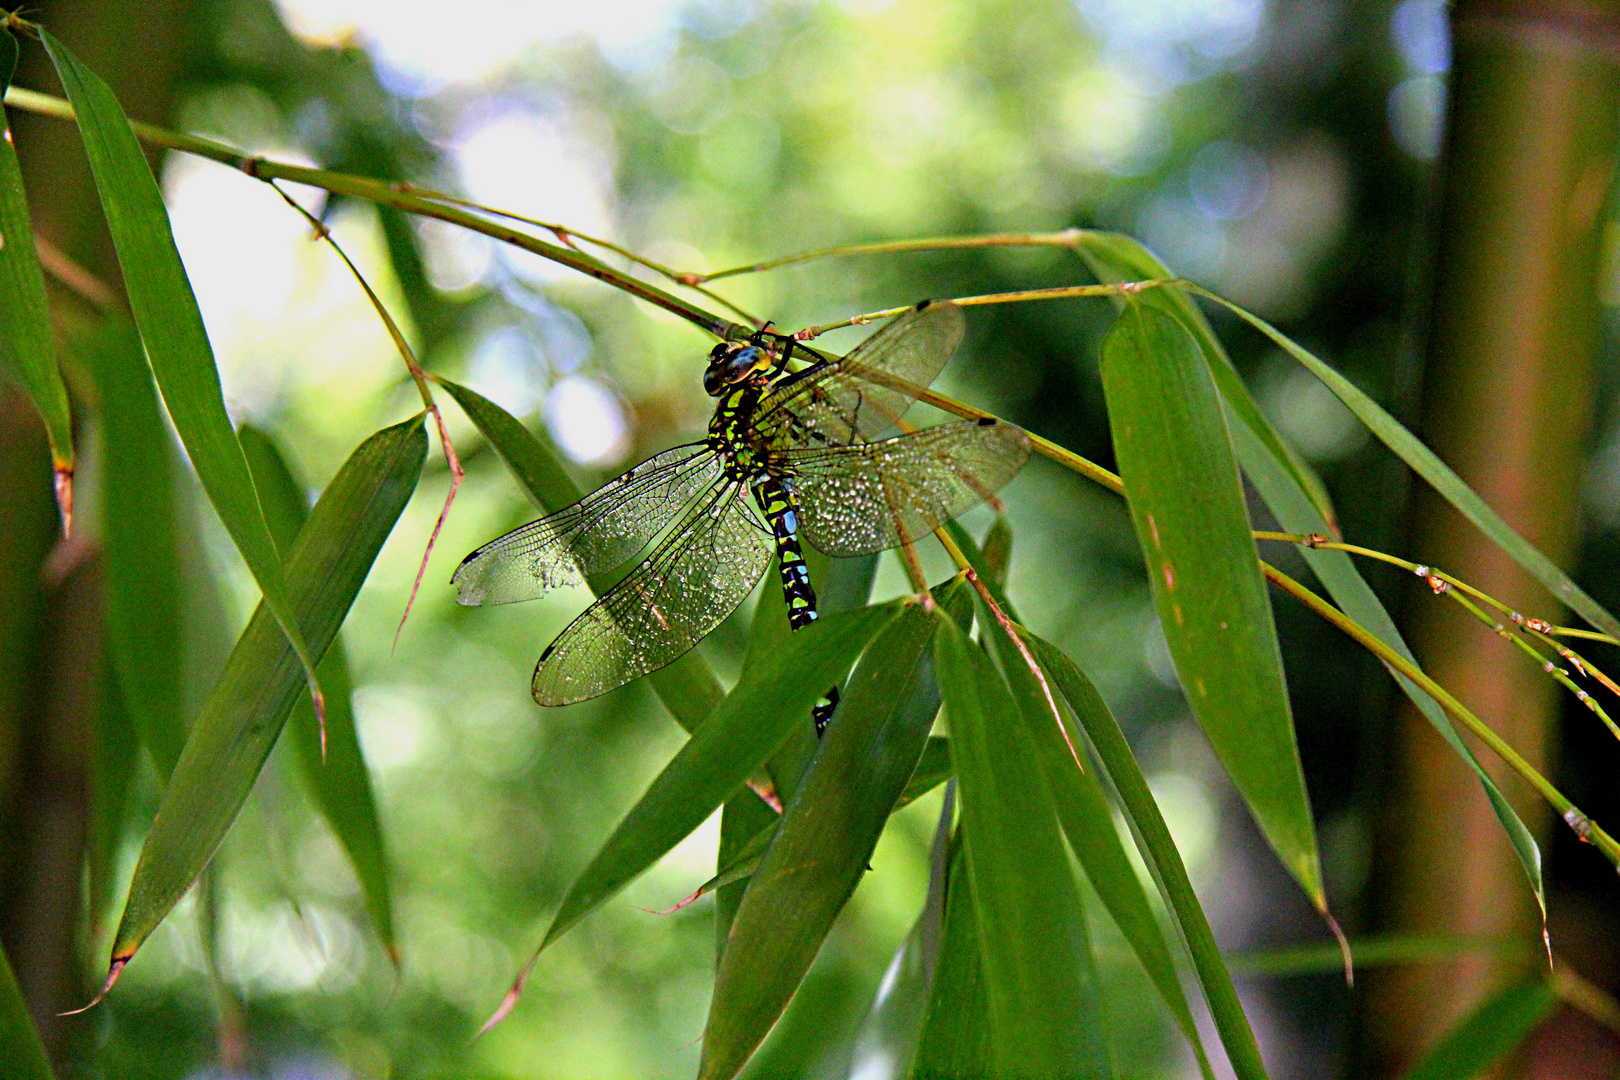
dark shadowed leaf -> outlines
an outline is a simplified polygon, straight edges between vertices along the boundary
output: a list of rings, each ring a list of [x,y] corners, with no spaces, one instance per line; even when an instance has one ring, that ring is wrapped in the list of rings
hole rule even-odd
[[[1141,855],[1152,872],[1186,944],[1232,1068],[1240,1080],[1264,1080],[1266,1074],[1258,1046],[1204,912],[1194,892],[1169,830],[1122,732],[1103,699],[1079,668],[1060,650],[1031,633],[1025,639],[1043,669],[1050,674],[1091,741],[1135,835]]]
[[[0,108],[0,359],[10,368],[44,421],[56,469],[72,471],[74,460],[69,402],[58,368],[43,278],[34,245],[30,213],[23,186],[21,172],[5,112]],[[11,34],[0,29],[0,96],[4,93],[16,63],[18,46]]]
[[[1232,445],[1215,387],[1193,338],[1177,321],[1152,307],[1129,304],[1104,342],[1102,372],[1115,450],[1159,618],[1189,704],[1270,844],[1319,910],[1326,906],[1312,818],[1299,758],[1270,603],[1258,565]]]
[[[301,771],[318,807],[349,857],[365,897],[366,906],[385,951],[397,962],[386,848],[369,773],[357,735],[352,697],[352,680],[340,635],[332,640],[318,668],[326,697],[324,756],[320,729],[309,702],[300,700],[288,724]],[[304,487],[299,484],[271,439],[255,428],[244,426],[239,433],[274,540],[282,552],[290,552],[309,514]]]
[[[848,1076],[878,1080],[894,1080],[908,1075],[918,1051],[943,941],[952,836],[955,831],[955,789],[953,784],[945,793],[930,852],[928,889],[923,909],[892,959],[855,1041]]]
[[[1405,1080],[1472,1080],[1490,1073],[1494,1066],[1508,1057],[1557,1004],[1557,996],[1550,982],[1538,977],[1512,985],[1487,1001],[1455,1027],[1406,1075]]]
[[[0,948],[0,1080],[52,1080],[53,1076],[42,1042],[30,1016],[6,954]]]
[[[826,732],[768,850],[749,885],[718,972],[706,1030],[700,1076],[726,1079],[737,1074],[780,1016],[813,961],[833,923],[859,881],[894,804],[921,755],[938,708],[937,694],[914,694],[933,681],[924,655],[936,618],[921,606],[908,607],[867,649],[850,680],[836,718]]]
[[[1038,756],[1007,686],[988,658],[950,620],[942,618],[935,635],[935,656],[961,796],[963,837],[981,941],[980,953],[991,1019],[996,1075],[1011,1077],[1100,1077],[1112,1075],[1101,1003],[1080,896]]]
[[[1204,1076],[1213,1075],[1169,949],[1140,880],[1123,847],[1102,786],[1085,763],[1084,738],[1057,704],[1058,690],[1043,670],[1038,678],[1005,629],[991,619],[987,633],[993,634],[1002,668],[1039,757],[1065,836],[1097,893],[1154,984],[1192,1048]]]
[[[995,1063],[991,1011],[982,958],[982,933],[964,851],[958,841],[948,865],[948,889],[943,934],[920,1039],[910,1075],[915,1080],[971,1080],[998,1075]]]
[[[130,794],[139,766],[140,737],[126,707],[110,655],[103,652],[96,707],[91,783],[91,813],[86,851],[87,873],[87,905],[92,938],[98,938],[113,898],[113,876],[129,809]]]
[[[130,124],[109,87],[46,31],[40,33],[72,104],[123,274],[126,292],[154,375],[171,418],[206,493],[261,590],[266,606],[288,637],[312,691],[316,688],[315,655],[305,641],[245,460],[226,411],[216,364],[188,278],[180,261],[161,194]]]
[[[108,318],[99,332],[79,350],[94,379],[99,400],[97,415],[101,438],[103,481],[99,486],[103,519],[101,532],[106,572],[106,620],[118,682],[124,701],[163,780],[171,774],[185,740],[182,682],[181,579],[170,439],[135,328],[121,318]]]
[[[262,603],[238,640],[225,670],[198,717],[141,853],[113,952],[115,967],[128,959],[191,885],[212,856],[247,797],[303,686],[301,666]],[[323,652],[329,647],[383,544],[414,491],[427,450],[426,433],[420,416],[372,435],[354,451],[319,498],[287,559],[287,573],[304,633]]]

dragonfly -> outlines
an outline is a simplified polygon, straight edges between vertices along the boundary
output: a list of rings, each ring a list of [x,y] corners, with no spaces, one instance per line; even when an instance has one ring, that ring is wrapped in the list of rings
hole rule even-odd
[[[964,316],[954,303],[921,301],[842,356],[829,355],[766,327],[743,341],[722,342],[711,351],[703,379],[706,392],[718,400],[706,439],[665,450],[609,481],[574,504],[503,535],[467,555],[453,575],[459,604],[482,605],[526,601],[622,567],[641,554],[641,561],[564,629],[539,657],[530,688],[539,705],[560,706],[594,698],[678,660],[743,602],[775,559],[792,630],[811,625],[819,614],[800,539],[829,556],[860,557],[907,545],[989,498],[1020,471],[1031,453],[1028,433],[997,418],[957,421],[919,430],[901,429],[901,418],[955,352],[964,334]],[[837,705],[836,687],[813,710],[819,735]]]

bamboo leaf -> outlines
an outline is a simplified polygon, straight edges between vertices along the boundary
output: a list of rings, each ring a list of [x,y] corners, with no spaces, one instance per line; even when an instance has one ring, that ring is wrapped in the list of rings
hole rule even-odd
[[[1194,340],[1178,322],[1154,308],[1131,304],[1104,342],[1102,371],[1116,454],[1159,617],[1189,704],[1267,840],[1319,910],[1326,909],[1314,829],[1297,748],[1271,607],[1256,559],[1232,445],[1216,391]]]
[[[856,1037],[848,1077],[870,1080],[891,1080],[908,1075],[917,1057],[944,938],[948,880],[955,821],[955,786],[945,791],[929,857],[930,870],[925,905],[892,960]]]
[[[1119,725],[1093,685],[1067,655],[1039,637],[1029,633],[1024,637],[1042,668],[1050,674],[1090,740],[1136,834],[1140,853],[1153,874],[1185,941],[1231,1065],[1239,1080],[1264,1080],[1266,1074],[1258,1046],[1208,922],[1162,816]]]
[[[983,933],[976,908],[973,883],[961,845],[949,862],[943,935],[922,1030],[910,1077],[914,1080],[964,1080],[997,1076],[991,1006],[983,965]]]
[[[897,809],[917,800],[950,777],[952,770],[950,755],[949,739],[941,736],[930,736],[913,774],[896,804]]]
[[[441,378],[435,380],[447,390],[494,448],[526,494],[542,513],[549,513],[577,502],[584,494],[566,472],[553,450],[501,407],[465,387]],[[692,733],[723,697],[721,685],[702,656],[694,650],[646,677],[670,713],[687,731]]]
[[[95,382],[99,404],[97,417],[102,443],[102,541],[106,579],[106,621],[120,694],[162,779],[166,782],[179,758],[185,739],[180,565],[170,441],[136,329],[122,318],[110,317],[80,352]]]
[[[238,640],[224,671],[196,721],[142,851],[112,954],[114,976],[205,868],[246,799],[302,688],[301,665],[262,602]],[[426,453],[427,436],[421,415],[372,435],[354,451],[315,505],[287,559],[288,576],[304,633],[323,653],[329,647],[382,546],[415,489]]]
[[[1372,399],[1342,375],[1262,319],[1233,304],[1200,290],[1258,329],[1319,378],[1355,414],[1369,430],[1493,542],[1566,605],[1604,633],[1620,637],[1620,621],[1572,581],[1562,569],[1522,537],[1477,495],[1454,471]]]
[[[1472,1080],[1489,1072],[1493,1066],[1507,1058],[1542,1020],[1550,1014],[1557,1003],[1556,993],[1548,980],[1539,977],[1510,986],[1484,1003],[1450,1032],[1406,1075],[1405,1080]]]
[[[394,934],[388,859],[379,814],[355,724],[351,676],[340,634],[332,640],[318,668],[327,703],[324,739],[310,704],[300,699],[290,720],[290,730],[302,774],[316,803],[347,854],[363,892],[367,909],[387,955],[397,964],[397,945]],[[255,428],[244,426],[239,433],[273,537],[281,551],[290,552],[309,515],[304,487],[298,483],[272,439]]]
[[[0,1049],[0,1080],[53,1080],[53,1074],[41,1040],[30,1016],[24,999],[4,950],[0,948]]]
[[[1242,469],[1285,531],[1301,535],[1337,535],[1338,528],[1322,482],[1279,437],[1249,393],[1205,317],[1184,289],[1159,289],[1140,294],[1139,301],[1175,316],[1197,341],[1230,416],[1239,421],[1231,428]],[[1476,774],[1519,859],[1539,905],[1545,911],[1540,852],[1535,839],[1462,738],[1440,705],[1399,672],[1388,669],[1408,698]],[[1346,552],[1302,547],[1298,551],[1343,612],[1415,665],[1416,661],[1389,614]],[[1100,280],[1115,281],[1172,277],[1168,269],[1135,241],[1123,236],[1097,234],[1089,238],[1085,254]]]
[[[0,358],[5,360],[44,421],[58,478],[58,497],[65,520],[71,520],[71,486],[63,487],[63,478],[71,479],[74,463],[69,400],[59,372],[43,277],[34,244],[31,218],[7,116],[0,107]],[[0,98],[9,84],[18,54],[17,42],[8,31],[0,30]]]
[[[305,639],[241,449],[225,408],[217,368],[195,299],[178,254],[161,194],[130,124],[109,88],[47,31],[39,32],[72,104],[123,274],[127,296],[152,370],[170,416],[206,493],[260,588],[267,607],[287,637],[303,669],[312,695],[319,699],[315,656]]]
[[[876,638],[856,667],[834,723],[828,729],[743,899],[718,971],[704,1041],[700,1077],[729,1078],[737,1074],[783,1012],[864,871],[893,806],[919,760],[938,709],[937,692],[916,694],[933,682],[925,653],[936,619],[920,606],[908,608]]]
[[[1336,534],[1335,514],[1327,492],[1316,472],[1282,439],[1249,394],[1201,312],[1183,289],[1154,289],[1117,302],[1118,306],[1136,301],[1159,309],[1179,320],[1200,343],[1230,415],[1239,422],[1234,432],[1246,432],[1260,452],[1257,456],[1246,455],[1241,437],[1238,447],[1244,469],[1252,474],[1260,467],[1280,473],[1288,487],[1305,498],[1323,524],[1319,531]],[[1080,252],[1100,281],[1163,280],[1176,276],[1136,240],[1121,234],[1089,233]],[[1269,504],[1270,495],[1261,489]]]
[[[827,683],[842,674],[900,610],[898,602],[832,616],[794,634],[786,648],[743,673],[742,679],[668,764],[572,884],[536,953],[540,952],[663,856],[734,794],[783,741],[790,726],[806,714]]]
[[[1172,958],[1142,884],[1123,847],[1104,792],[1096,777],[1082,766],[1084,741],[1048,695],[1050,683],[1039,682],[1008,631],[991,619],[998,654],[1025,726],[1037,750],[1063,832],[1086,874],[1195,1053],[1202,1075],[1214,1076]]]
[[[91,786],[91,815],[87,845],[87,908],[92,939],[98,939],[113,898],[113,872],[129,809],[130,794],[139,766],[140,736],[125,704],[110,654],[103,651],[95,712]]]
[[[984,653],[972,645],[952,621],[942,618],[935,636],[935,657],[950,729],[962,805],[962,829],[981,943],[980,947],[998,1076],[1112,1076],[1100,999],[1079,892],[1068,863],[1049,788],[1011,693]]]

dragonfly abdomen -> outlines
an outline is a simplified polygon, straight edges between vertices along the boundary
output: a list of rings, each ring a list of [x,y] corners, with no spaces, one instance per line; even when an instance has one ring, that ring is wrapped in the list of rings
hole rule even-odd
[[[788,615],[790,629],[797,630],[814,622],[818,616],[817,602],[798,537],[798,520],[791,488],[781,480],[767,476],[754,484],[755,497],[772,531]],[[835,685],[811,708],[817,736],[822,734],[834,715],[839,701],[839,689]]]
[[[755,497],[773,535],[790,626],[796,630],[816,620],[818,616],[817,603],[798,536],[798,523],[795,505],[791,492],[783,482],[773,477],[765,477],[754,484]]]

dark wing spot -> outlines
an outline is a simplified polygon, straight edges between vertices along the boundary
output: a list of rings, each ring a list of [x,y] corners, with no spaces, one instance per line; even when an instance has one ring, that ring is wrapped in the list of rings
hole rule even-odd
[[[918,302],[915,306],[915,310],[922,311],[928,308],[933,302],[931,299],[925,299]]]
[[[539,658],[539,663],[543,663],[552,653],[555,647],[555,641],[547,646]]]
[[[978,421],[978,426],[985,427],[994,426],[997,422],[994,417],[981,417]]]

